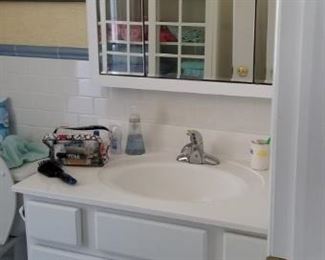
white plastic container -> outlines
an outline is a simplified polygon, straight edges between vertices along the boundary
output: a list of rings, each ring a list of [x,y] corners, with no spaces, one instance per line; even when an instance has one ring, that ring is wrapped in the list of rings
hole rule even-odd
[[[118,125],[112,125],[110,127],[112,131],[111,149],[112,154],[121,154],[122,152],[122,130],[120,126]]]
[[[267,170],[269,169],[270,157],[270,144],[266,142],[268,141],[262,140],[255,140],[251,141],[251,151],[250,149],[251,157],[251,168],[258,171],[262,171]]]

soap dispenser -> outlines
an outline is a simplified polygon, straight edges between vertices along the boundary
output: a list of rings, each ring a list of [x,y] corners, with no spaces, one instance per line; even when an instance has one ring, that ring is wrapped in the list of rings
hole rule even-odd
[[[137,113],[135,108],[133,106],[132,113],[130,114],[129,121],[129,130],[127,140],[126,150],[126,154],[131,155],[141,155],[145,153],[145,150],[143,138],[141,128],[141,121],[139,113]]]

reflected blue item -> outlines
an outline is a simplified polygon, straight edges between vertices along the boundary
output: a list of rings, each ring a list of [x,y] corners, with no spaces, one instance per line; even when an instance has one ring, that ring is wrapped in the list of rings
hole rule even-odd
[[[183,77],[196,78],[203,78],[204,74],[204,63],[203,61],[187,60],[186,61],[182,61],[182,75]]]
[[[0,142],[4,140],[4,138],[10,134],[9,127],[9,119],[8,102],[8,98],[0,98]]]

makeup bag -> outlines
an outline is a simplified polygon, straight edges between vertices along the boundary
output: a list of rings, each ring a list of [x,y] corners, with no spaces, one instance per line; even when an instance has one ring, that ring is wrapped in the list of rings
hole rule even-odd
[[[100,166],[104,166],[108,161],[110,157],[110,152],[112,133],[109,129],[103,126],[88,126],[84,127],[62,127],[58,128],[51,134],[44,136],[43,141],[50,149],[50,158],[64,165],[71,166],[91,166],[95,167]]]

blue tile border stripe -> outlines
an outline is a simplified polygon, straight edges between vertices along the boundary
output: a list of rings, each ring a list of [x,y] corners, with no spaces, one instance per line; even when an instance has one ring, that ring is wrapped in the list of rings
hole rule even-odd
[[[0,56],[6,56],[29,57],[41,58],[60,59],[84,60],[89,60],[88,49],[86,48],[59,47],[36,46],[24,45],[14,45],[0,44]]]

